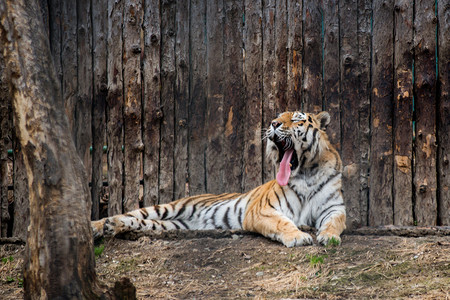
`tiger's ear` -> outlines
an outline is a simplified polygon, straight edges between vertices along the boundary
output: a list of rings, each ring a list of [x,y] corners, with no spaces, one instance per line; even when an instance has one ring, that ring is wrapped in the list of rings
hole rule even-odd
[[[322,111],[316,115],[316,119],[319,121],[321,130],[323,130],[325,131],[327,127],[330,122],[330,116],[328,112],[324,111]]]

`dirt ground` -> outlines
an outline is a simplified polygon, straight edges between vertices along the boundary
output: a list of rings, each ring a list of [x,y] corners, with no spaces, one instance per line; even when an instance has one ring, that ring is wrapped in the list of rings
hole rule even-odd
[[[177,232],[160,236],[142,236],[135,240],[109,239],[97,245],[96,269],[100,280],[110,285],[126,276],[136,285],[138,299],[228,299],[245,298],[270,299],[450,299],[450,236],[437,236],[417,237],[343,235],[342,246],[313,246],[290,248],[256,235],[239,232],[224,232],[192,234]],[[0,246],[0,299],[21,299],[23,295],[21,273],[23,246],[9,244]]]

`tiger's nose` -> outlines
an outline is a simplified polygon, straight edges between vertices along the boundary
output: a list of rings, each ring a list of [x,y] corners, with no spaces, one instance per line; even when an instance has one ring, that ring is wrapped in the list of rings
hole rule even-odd
[[[282,125],[282,123],[278,121],[272,121],[271,125],[272,125],[274,129],[276,129]]]

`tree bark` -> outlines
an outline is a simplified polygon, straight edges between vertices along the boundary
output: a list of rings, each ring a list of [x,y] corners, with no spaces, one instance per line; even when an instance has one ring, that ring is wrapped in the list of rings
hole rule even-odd
[[[0,2],[0,36],[9,78],[12,103],[18,138],[22,147],[28,179],[30,202],[30,223],[26,251],[27,259],[24,269],[24,277],[25,299],[62,298],[60,299],[93,299],[101,296],[109,298],[97,280],[90,225],[90,202],[87,176],[70,135],[68,118],[64,113],[60,86],[51,57],[47,33],[44,28],[37,1],[10,0]]]

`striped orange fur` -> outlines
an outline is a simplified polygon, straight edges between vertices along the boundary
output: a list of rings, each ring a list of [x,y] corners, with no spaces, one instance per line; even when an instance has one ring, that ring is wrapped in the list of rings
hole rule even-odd
[[[144,208],[92,222],[94,236],[113,235],[126,231],[183,229],[188,230],[213,229],[242,229],[259,233],[282,243],[288,247],[313,244],[313,238],[308,234],[297,229],[302,225],[315,226],[317,230],[317,241],[325,246],[332,237],[340,242],[340,235],[345,228],[346,216],[341,190],[341,161],[338,153],[329,142],[325,129],[331,119],[327,111],[316,114],[296,112],[284,112],[272,121],[264,136],[267,140],[267,156],[278,168],[277,179],[268,182],[246,193],[227,193],[219,195],[207,194],[183,198],[173,202]]]

